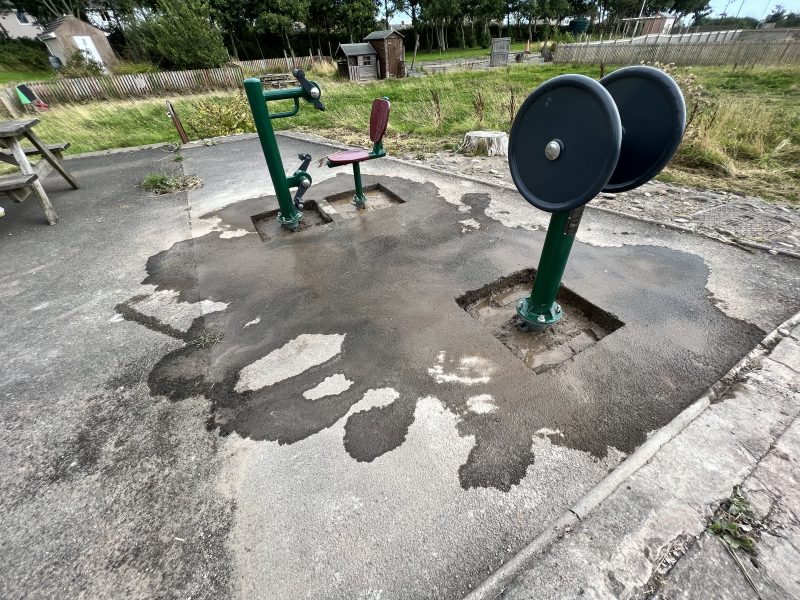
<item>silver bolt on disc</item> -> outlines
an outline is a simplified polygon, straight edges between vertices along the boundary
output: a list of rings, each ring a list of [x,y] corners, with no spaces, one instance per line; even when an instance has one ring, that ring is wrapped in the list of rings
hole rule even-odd
[[[546,144],[545,149],[545,155],[547,159],[552,161],[557,159],[560,155],[562,150],[561,144],[559,140],[552,140]]]

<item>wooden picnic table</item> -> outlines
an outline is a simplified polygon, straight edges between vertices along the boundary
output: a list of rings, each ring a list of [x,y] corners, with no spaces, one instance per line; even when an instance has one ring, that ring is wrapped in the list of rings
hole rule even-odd
[[[0,192],[4,192],[17,202],[21,202],[33,192],[41,206],[49,223],[54,225],[58,220],[58,216],[51,204],[41,182],[54,169],[75,189],[79,188],[76,181],[63,165],[61,159],[63,151],[70,147],[68,142],[46,145],[31,131],[40,121],[35,119],[0,121],[0,161],[16,166],[20,172],[7,175],[0,175]],[[35,165],[30,163],[29,156],[42,156]],[[32,144],[33,148],[22,146],[25,139]]]

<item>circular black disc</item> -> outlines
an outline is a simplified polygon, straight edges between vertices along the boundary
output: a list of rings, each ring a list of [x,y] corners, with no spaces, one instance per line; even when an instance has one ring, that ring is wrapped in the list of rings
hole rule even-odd
[[[531,204],[544,211],[555,212],[569,211],[585,204],[593,198],[604,188],[615,168],[619,157],[622,131],[619,114],[611,96],[597,81],[582,75],[562,75],[549,80],[534,90],[521,106],[511,128],[509,144],[509,162],[512,178],[521,195]],[[556,150],[557,158],[550,160],[544,150],[552,142],[557,142]]]
[[[661,70],[647,66],[634,66],[621,69],[602,78],[600,82],[609,92],[616,103],[622,123],[623,131],[621,153],[615,170],[604,190],[608,192],[621,192],[640,186],[655,177],[668,163],[678,148],[684,132],[686,113],[683,95],[674,80]]]

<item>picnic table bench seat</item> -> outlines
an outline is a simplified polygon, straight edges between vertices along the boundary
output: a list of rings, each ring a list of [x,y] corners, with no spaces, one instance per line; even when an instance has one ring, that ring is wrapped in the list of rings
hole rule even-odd
[[[24,188],[29,185],[34,181],[38,179],[38,175],[34,173],[32,174],[12,173],[14,174],[0,175],[0,192],[16,190]]]
[[[60,142],[53,144],[46,144],[45,148],[60,158],[63,153],[71,146],[70,142]],[[41,150],[34,147],[23,147],[23,151],[26,156],[36,156],[42,154]],[[0,148],[0,159],[4,162],[11,162],[8,160],[2,160],[5,158],[9,159],[13,156],[11,152]]]

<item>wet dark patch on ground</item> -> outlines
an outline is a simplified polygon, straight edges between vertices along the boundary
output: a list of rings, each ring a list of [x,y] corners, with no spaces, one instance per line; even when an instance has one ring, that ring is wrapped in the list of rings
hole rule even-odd
[[[610,446],[629,453],[689,404],[764,337],[759,328],[727,317],[710,302],[705,285],[709,270],[698,256],[665,248],[644,246],[600,248],[580,244],[580,233],[564,280],[576,295],[626,324],[552,369],[536,374],[514,357],[496,337],[457,305],[453,299],[534,265],[545,233],[507,228],[481,214],[489,199],[485,194],[465,194],[462,199],[472,212],[460,212],[440,199],[434,185],[384,177],[380,181],[408,202],[400,206],[264,242],[252,235],[223,239],[215,232],[177,244],[148,261],[146,283],[178,291],[187,302],[202,299],[229,303],[228,309],[197,319],[184,339],[193,339],[208,329],[224,335],[210,347],[187,345],[168,353],[149,373],[151,393],[178,400],[201,393],[211,400],[210,429],[289,445],[334,425],[371,389],[392,387],[401,395],[392,405],[351,414],[345,426],[344,450],[358,461],[370,461],[402,445],[412,423],[417,397],[434,396],[459,417],[459,434],[475,437],[475,445],[459,473],[462,486],[507,489],[520,481],[533,461],[532,439],[540,429],[561,431],[552,442],[603,457]],[[239,371],[302,334],[345,334],[341,354],[302,373],[258,390],[236,393]],[[445,376],[464,359],[477,356],[492,367],[490,379],[467,386],[450,376],[437,379],[430,373],[442,351],[453,360],[442,366]],[[265,198],[235,204],[210,215],[231,228],[254,229],[250,217],[276,201]],[[347,392],[311,401],[302,395],[336,372],[355,382]],[[344,175],[313,185],[305,197],[310,200],[348,192],[353,178]],[[488,395],[497,409],[482,415],[468,409],[470,397]],[[479,219],[481,230],[462,236],[460,219]],[[365,177],[366,185],[375,185],[375,178]],[[261,322],[243,328],[258,316]]]
[[[344,447],[353,458],[360,462],[369,462],[398,447],[404,442],[409,428],[414,421],[414,414],[416,406],[416,398],[399,398],[387,406],[377,407],[355,413],[349,417],[345,425]]]

